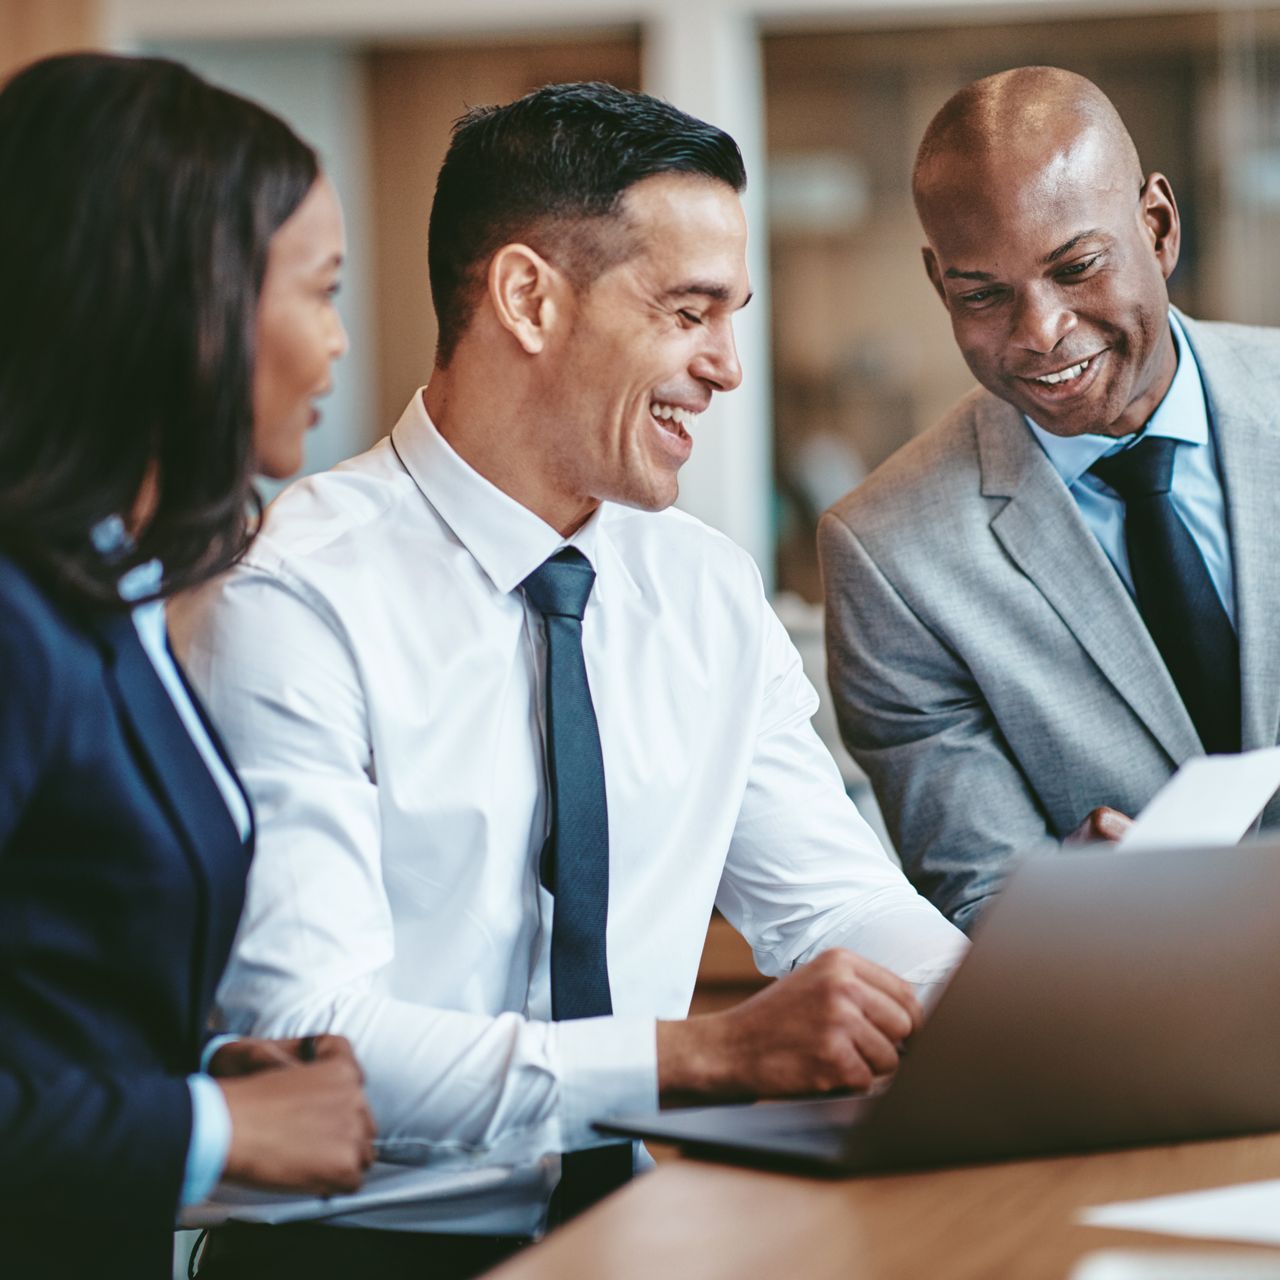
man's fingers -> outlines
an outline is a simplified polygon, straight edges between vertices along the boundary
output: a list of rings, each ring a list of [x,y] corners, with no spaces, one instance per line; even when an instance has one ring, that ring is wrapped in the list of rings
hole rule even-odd
[[[293,1065],[294,1059],[286,1043],[247,1037],[222,1046],[213,1057],[209,1065],[210,1075],[227,1078],[251,1075],[263,1070],[276,1069]]]
[[[911,985],[896,974],[881,966],[860,956],[852,956],[856,980],[870,989],[883,994],[895,1006],[903,1010],[909,1020],[910,1025],[898,1032],[880,1022],[881,1027],[901,1040],[923,1024],[923,1011]]]
[[[887,1075],[897,1069],[899,1056],[893,1044],[870,1020],[860,1019],[854,1026],[852,1036],[854,1045],[861,1056],[877,1076]]]
[[[251,1056],[254,1062],[264,1068],[287,1067],[294,1065],[295,1061],[294,1057],[283,1044],[275,1041],[255,1041],[251,1051]]]
[[[312,1043],[313,1060],[317,1062],[339,1060],[349,1061],[356,1069],[362,1080],[364,1075],[359,1069],[359,1065],[349,1040],[345,1036],[327,1034],[308,1037]]]
[[[836,952],[832,964],[849,999],[859,1008],[895,1043],[904,1040],[923,1023],[923,1011],[911,985],[899,976],[867,959],[849,952]]]
[[[887,993],[870,986],[860,985],[848,993],[851,1016],[864,1020],[879,1031],[891,1044],[899,1044],[911,1035],[916,1025],[911,1010],[896,998]]]
[[[1132,824],[1132,819],[1119,811],[1105,805],[1091,810],[1074,831],[1063,841],[1064,845],[1072,846],[1093,843],[1099,841],[1115,842],[1122,838]]]
[[[1100,839],[1111,842],[1119,841],[1132,825],[1132,819],[1117,810],[1107,807],[1102,807],[1094,810],[1090,816],[1095,834]]]

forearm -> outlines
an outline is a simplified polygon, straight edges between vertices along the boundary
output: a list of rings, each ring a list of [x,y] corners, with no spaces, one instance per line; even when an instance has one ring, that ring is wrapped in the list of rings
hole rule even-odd
[[[651,1109],[657,1102],[657,1077],[653,1019],[631,1016],[553,1023],[531,1020],[511,1012],[491,1016],[430,1007],[377,994],[368,988],[331,994],[301,993],[268,1021],[255,1018],[230,1006],[231,1024],[257,1035],[288,1036],[326,1031],[347,1036],[363,1069],[370,1106],[378,1123],[380,1150],[395,1157],[417,1162],[431,1156],[486,1152],[517,1159],[549,1150],[574,1149],[598,1140],[590,1122],[611,1111]]]
[[[961,936],[908,882],[845,794],[835,766],[805,720],[761,745],[753,775],[753,787],[739,817],[717,905],[750,942],[762,972],[779,977],[833,946],[848,947],[912,982],[931,982],[949,973],[963,949]]]
[[[694,1017],[683,1020],[658,1021],[656,1029],[656,1039],[659,1099],[663,1106],[674,1105],[688,1098],[719,1097],[732,1090],[734,1082],[728,1066],[731,1061],[730,1047],[725,1041],[722,1024],[713,1018]]]

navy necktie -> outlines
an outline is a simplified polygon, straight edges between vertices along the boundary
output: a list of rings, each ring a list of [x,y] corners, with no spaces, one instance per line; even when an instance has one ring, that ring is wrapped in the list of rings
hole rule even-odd
[[[612,1014],[606,947],[609,876],[608,819],[602,753],[582,648],[582,621],[596,575],[583,554],[567,547],[546,561],[521,584],[529,603],[543,616],[546,636],[546,745],[549,799],[549,833],[542,859],[542,881],[555,898],[551,946],[552,1017],[556,1021]],[[564,1154],[560,1182],[552,1207],[553,1219],[567,1220],[629,1179],[633,1163],[630,1142]]]
[[[1090,470],[1123,497],[1126,505],[1125,536],[1138,608],[1188,711],[1206,752],[1237,752],[1241,746],[1239,653],[1235,633],[1195,541],[1176,511],[1170,495],[1177,440],[1149,436],[1126,450],[1098,460]]]

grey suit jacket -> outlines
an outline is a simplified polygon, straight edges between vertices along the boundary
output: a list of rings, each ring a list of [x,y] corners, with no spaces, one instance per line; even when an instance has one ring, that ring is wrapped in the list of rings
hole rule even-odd
[[[1097,804],[1136,814],[1182,762],[1203,751],[1195,729],[1124,584],[1079,514],[1075,501],[1016,410],[980,388],[969,394],[934,428],[903,448],[822,518],[818,537],[826,593],[829,672],[843,739],[870,777],[909,876],[956,923],[966,928],[999,887],[1015,856],[1054,849]],[[1243,746],[1275,745],[1280,725],[1280,331],[1182,320],[1202,373],[1224,478],[1241,650]],[[1280,825],[1280,802],[1271,803],[1263,822]]]

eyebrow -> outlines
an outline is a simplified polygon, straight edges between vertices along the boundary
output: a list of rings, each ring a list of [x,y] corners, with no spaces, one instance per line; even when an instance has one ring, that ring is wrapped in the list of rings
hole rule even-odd
[[[1095,228],[1080,232],[1050,252],[1041,261],[1046,265],[1054,263],[1082,242],[1092,237],[1105,234],[1101,229]],[[990,273],[979,271],[962,271],[955,268],[948,268],[944,273],[945,279],[959,279],[989,282],[996,280],[996,276]]]
[[[729,287],[721,283],[709,281],[691,281],[666,291],[664,297],[669,299],[693,295],[700,296],[719,303],[728,303],[732,301],[733,293]],[[744,307],[752,300],[754,293],[749,291],[738,308]]]
[[[1081,242],[1095,236],[1104,234],[1100,228],[1094,228],[1079,233],[1068,240],[1045,256],[1042,260],[1044,264],[1050,264],[1058,260]]]

